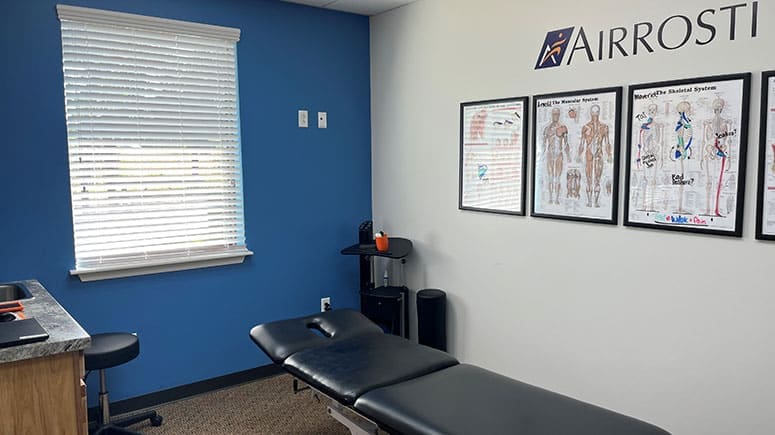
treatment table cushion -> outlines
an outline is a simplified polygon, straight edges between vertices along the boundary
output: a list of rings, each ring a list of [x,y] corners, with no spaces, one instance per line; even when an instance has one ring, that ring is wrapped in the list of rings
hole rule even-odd
[[[379,387],[400,382],[430,373],[457,364],[457,360],[445,353],[429,347],[416,344],[404,338],[379,332],[338,341],[324,347],[319,347],[295,353],[285,360],[284,368],[310,385],[338,401],[351,406],[361,394]]]
[[[267,323],[254,327],[250,332],[251,339],[276,363],[281,363],[289,356],[298,351],[328,345],[335,341],[346,339],[367,333],[382,333],[381,328],[357,311],[342,309],[298,318]]]
[[[594,435],[670,435],[661,429],[647,423],[555,393],[511,379],[471,365],[461,364],[401,383],[373,390],[360,397],[355,404],[355,408],[364,415],[382,423],[389,429],[408,435],[415,434],[498,434],[517,433],[521,435],[555,435],[559,434]]]

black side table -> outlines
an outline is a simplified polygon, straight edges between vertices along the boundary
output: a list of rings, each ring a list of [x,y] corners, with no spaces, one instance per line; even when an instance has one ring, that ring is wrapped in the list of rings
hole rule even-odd
[[[359,255],[360,267],[360,290],[361,312],[376,323],[383,327],[389,333],[408,338],[409,331],[408,310],[408,289],[405,282],[404,266],[406,262],[406,257],[411,253],[413,246],[410,240],[402,238],[389,237],[389,250],[382,252],[376,250],[375,244],[355,244],[340,251],[344,255]],[[400,261],[400,286],[375,286],[376,273],[374,271],[373,257],[382,257]]]

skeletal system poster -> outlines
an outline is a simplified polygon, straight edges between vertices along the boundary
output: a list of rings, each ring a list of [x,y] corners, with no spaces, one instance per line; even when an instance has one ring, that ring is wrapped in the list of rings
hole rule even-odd
[[[749,74],[722,77],[633,86],[630,91],[630,126],[628,142],[628,203],[625,219],[627,225],[664,227],[700,232],[740,235],[742,211],[740,207],[744,184],[745,156]]]
[[[534,100],[533,175],[533,203],[532,214],[537,216],[616,223],[617,194],[619,119],[621,87],[601,90],[537,96]]]
[[[762,105],[760,155],[759,198],[757,224],[757,237],[761,239],[775,239],[775,71],[762,75]]]
[[[525,150],[526,123],[525,119],[527,98],[519,98],[461,104],[460,181],[459,208],[464,209],[497,212],[524,215],[523,173]]]

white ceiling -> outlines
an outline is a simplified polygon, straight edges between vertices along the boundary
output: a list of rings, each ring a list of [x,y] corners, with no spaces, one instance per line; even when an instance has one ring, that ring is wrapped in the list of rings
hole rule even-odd
[[[282,0],[284,1],[312,6],[370,16],[374,15],[411,3],[416,0]]]

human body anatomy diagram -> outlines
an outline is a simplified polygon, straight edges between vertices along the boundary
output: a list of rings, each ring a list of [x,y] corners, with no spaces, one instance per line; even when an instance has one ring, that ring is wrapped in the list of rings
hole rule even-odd
[[[545,183],[548,189],[548,203],[560,204],[561,186],[561,179],[563,172],[565,161],[570,161],[570,148],[568,142],[568,128],[560,120],[561,113],[559,108],[552,109],[552,121],[543,129],[542,144],[544,159],[543,165],[545,170],[546,179]],[[569,183],[567,196],[571,197],[571,187]]]
[[[730,157],[729,152],[728,139],[730,131],[730,121],[722,117],[725,104],[723,98],[717,98],[711,103],[714,114],[712,119],[704,121],[703,130],[703,154],[700,164],[705,170],[705,177],[706,195],[705,202],[706,206],[704,214],[708,216],[722,217],[721,210],[720,197],[724,183],[724,176],[730,167],[726,162]],[[731,208],[727,205],[726,209]]]
[[[522,170],[524,154],[523,134],[525,101],[521,100],[503,100],[487,103],[467,103],[462,106],[461,169],[461,207],[515,213],[522,213]]]
[[[657,182],[658,169],[664,165],[663,147],[665,143],[664,136],[664,124],[658,120],[658,106],[652,103],[648,105],[646,113],[638,119],[639,126],[634,165],[636,169],[642,176],[639,180],[639,188],[634,190],[633,203],[641,209],[646,210],[656,211],[654,201]]]
[[[764,79],[767,81],[765,94],[762,100],[763,119],[766,125],[759,126],[765,131],[761,145],[762,160],[759,164],[763,165],[762,176],[759,180],[760,195],[758,209],[761,226],[758,230],[765,236],[771,238],[775,237],[775,72]]]
[[[739,173],[740,137],[742,91],[731,82],[717,82],[633,91],[630,146],[629,179],[630,184],[628,213],[630,221],[732,229],[735,222]]]
[[[584,162],[585,167],[586,195],[586,207],[600,208],[601,181],[605,165],[613,164],[613,151],[611,142],[609,125],[600,121],[600,106],[596,104],[590,107],[590,121],[583,126],[577,156],[577,162]],[[605,192],[610,195],[610,191]]]
[[[534,214],[606,220],[612,218],[613,191],[615,168],[614,159],[616,150],[614,145],[617,95],[614,91],[596,94],[536,97],[536,126],[534,176]]]

